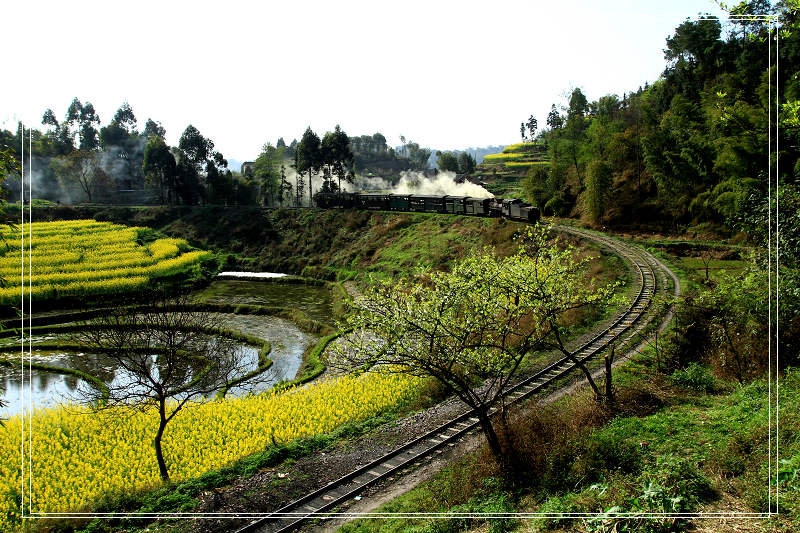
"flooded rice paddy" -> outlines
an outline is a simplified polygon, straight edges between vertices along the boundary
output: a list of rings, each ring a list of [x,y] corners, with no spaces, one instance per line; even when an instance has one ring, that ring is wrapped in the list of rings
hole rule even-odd
[[[210,303],[245,304],[275,307],[283,307],[299,309],[315,320],[327,323],[331,322],[332,308],[332,299],[330,290],[326,287],[313,285],[241,280],[216,280],[207,288],[200,293],[199,297]]]
[[[301,330],[290,321],[272,316],[213,313],[214,321],[221,327],[269,341],[272,347],[269,357],[273,362],[273,366],[252,384],[245,384],[231,388],[227,395],[234,396],[267,390],[278,381],[294,379],[302,363],[302,355],[307,348],[317,341],[316,337]],[[331,298],[328,288],[299,284],[279,284],[254,281],[220,280],[212,283],[203,293],[207,301],[295,308],[303,311],[316,321],[331,322]],[[3,410],[4,416],[11,416],[32,408],[52,407],[64,403],[74,403],[83,396],[82,391],[90,385],[78,377],[29,368],[24,364],[24,371],[18,366],[12,368],[0,367],[0,384],[3,388],[1,398],[8,404]],[[0,357],[23,363],[29,361],[45,365],[79,370],[97,377],[108,384],[119,385],[131,380],[125,371],[104,355],[78,352],[36,350],[35,343],[60,341],[61,335],[48,334],[35,337],[30,359],[23,353],[0,353]],[[259,348],[240,344],[236,349],[245,371],[257,369]]]

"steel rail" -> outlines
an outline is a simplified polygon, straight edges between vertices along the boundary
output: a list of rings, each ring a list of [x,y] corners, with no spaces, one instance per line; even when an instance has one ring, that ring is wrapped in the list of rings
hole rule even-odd
[[[306,520],[325,517],[327,513],[358,495],[371,486],[418,465],[429,456],[442,452],[443,448],[450,446],[465,435],[479,429],[481,423],[472,411],[468,411],[374,460],[295,500],[239,529],[237,533],[265,532],[284,533],[295,529]],[[603,329],[570,353],[510,387],[504,396],[506,406],[521,402],[578,368],[577,362],[584,364],[602,352],[624,334],[629,334],[625,341],[629,340],[645,327],[646,323],[640,319],[648,312],[658,285],[666,285],[666,276],[656,260],[642,249],[621,243],[608,237],[566,226],[559,226],[555,229],[595,241],[627,260],[636,277],[635,286],[636,293],[630,305]],[[657,283],[655,271],[660,271],[661,283]],[[495,407],[490,413],[492,417],[500,410]]]

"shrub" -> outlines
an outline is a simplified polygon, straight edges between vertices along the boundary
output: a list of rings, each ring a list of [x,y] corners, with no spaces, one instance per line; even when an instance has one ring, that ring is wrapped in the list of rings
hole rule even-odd
[[[715,388],[715,380],[713,376],[705,367],[693,361],[686,369],[674,371],[670,377],[673,382],[677,384],[699,392],[712,392]]]

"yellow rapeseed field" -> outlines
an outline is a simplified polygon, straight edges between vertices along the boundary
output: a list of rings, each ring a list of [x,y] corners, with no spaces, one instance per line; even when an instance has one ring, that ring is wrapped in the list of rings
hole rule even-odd
[[[105,491],[117,491],[156,486],[160,484],[152,443],[158,417],[155,412],[109,412],[97,415],[81,407],[72,406],[67,409],[50,409],[38,411],[31,417],[13,416],[0,431],[0,528],[0,532],[19,528],[21,473],[21,432],[24,423],[26,464],[24,498],[29,511],[47,513],[76,511]],[[242,457],[262,450],[272,442],[284,443],[296,438],[328,432],[343,423],[372,416],[412,396],[418,384],[417,378],[394,374],[369,373],[360,377],[341,377],[278,393],[269,392],[259,395],[194,404],[179,412],[167,428],[164,439],[164,452],[172,480],[189,478],[226,465]],[[32,465],[32,485],[29,490],[28,460]]]
[[[511,161],[504,163],[505,167],[511,168],[522,167],[529,167],[536,166],[549,165],[549,161],[532,161],[520,162]]]
[[[503,151],[504,154],[528,151],[531,148],[537,145],[537,143],[529,142],[521,142],[523,143],[518,143],[507,146]]]
[[[498,153],[496,154],[491,154],[484,156],[484,161],[495,163],[500,162],[509,161],[522,158],[527,156],[527,154],[521,153]]]
[[[189,269],[209,252],[197,251],[181,252],[189,246],[183,239],[159,239],[147,245],[139,245],[135,240],[142,228],[124,226],[91,220],[39,222],[13,228],[0,227],[6,245],[0,248],[0,278],[6,279],[6,286],[0,289],[0,304],[18,304],[22,294],[22,287],[36,299],[66,296],[104,294],[129,291],[145,286],[153,277],[166,276]],[[22,279],[23,266],[33,275]],[[23,232],[25,240],[23,249]]]

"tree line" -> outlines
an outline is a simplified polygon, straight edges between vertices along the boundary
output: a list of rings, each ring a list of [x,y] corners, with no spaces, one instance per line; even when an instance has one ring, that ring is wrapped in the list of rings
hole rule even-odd
[[[356,171],[376,171],[384,175],[406,170],[426,168],[432,151],[402,137],[403,145],[396,150],[389,147],[382,133],[350,137],[338,126],[321,137],[308,127],[300,141],[294,139],[288,146],[281,136],[275,145],[266,143],[254,162],[244,164],[241,172],[230,171],[226,158],[216,149],[214,143],[190,123],[183,132],[177,146],[169,146],[165,139],[166,131],[160,123],[148,117],[143,131],[137,129],[138,121],[130,105],[124,101],[108,125],[101,127],[100,118],[91,102],[82,103],[76,96],[71,103],[63,119],[59,121],[52,109],[46,109],[42,118],[43,130],[26,130],[25,136],[31,135],[34,174],[33,197],[66,202],[135,203],[291,206],[310,205],[309,198],[317,191],[332,192],[342,190],[343,183],[353,183]],[[22,124],[14,131],[0,130],[0,145],[6,146],[13,157],[19,161],[18,147],[22,144]],[[7,178],[5,185],[13,202],[20,198],[20,182]]]
[[[440,170],[445,171],[453,172],[457,174],[471,173],[475,171],[477,165],[475,157],[471,154],[467,152],[444,151],[437,151],[437,165]]]
[[[125,200],[152,203],[143,192],[155,192],[158,203],[187,204],[227,201],[228,191],[237,189],[230,186],[234,179],[222,154],[214,149],[214,143],[189,124],[182,134],[177,147],[169,147],[164,140],[166,131],[158,121],[148,118],[142,131],[137,130],[138,121],[131,106],[125,101],[119,108],[108,125],[100,128],[100,118],[91,102],[82,103],[77,97],[72,100],[63,119],[59,121],[52,109],[47,109],[41,118],[46,131],[34,129],[24,131],[26,143],[30,135],[33,176],[33,193],[35,197],[56,201],[116,202]],[[8,146],[18,160],[18,148],[23,141],[22,125],[18,124],[16,132],[0,131],[0,144]],[[7,178],[5,184],[12,200],[19,200],[21,183]]]
[[[764,0],[745,2],[732,10],[734,16],[725,28],[716,17],[684,21],[666,41],[665,58],[668,64],[658,81],[628,93],[606,95],[590,103],[579,87],[572,89],[564,106],[552,105],[544,129],[535,135],[537,124],[534,117],[521,124],[522,140],[532,140],[546,147],[550,160],[549,166],[532,168],[523,183],[527,198],[549,214],[583,216],[595,222],[610,224],[641,223],[667,223],[677,227],[687,223],[709,222],[734,227],[742,210],[766,200],[768,184],[768,152],[773,160],[780,157],[779,181],[787,187],[798,187],[800,83],[796,75],[793,60],[800,52],[800,41],[796,40],[797,12],[781,3],[774,9]],[[757,15],[774,14],[777,29]],[[774,134],[776,125],[779,129],[770,146],[770,127]],[[780,47],[774,44],[780,31]]]

